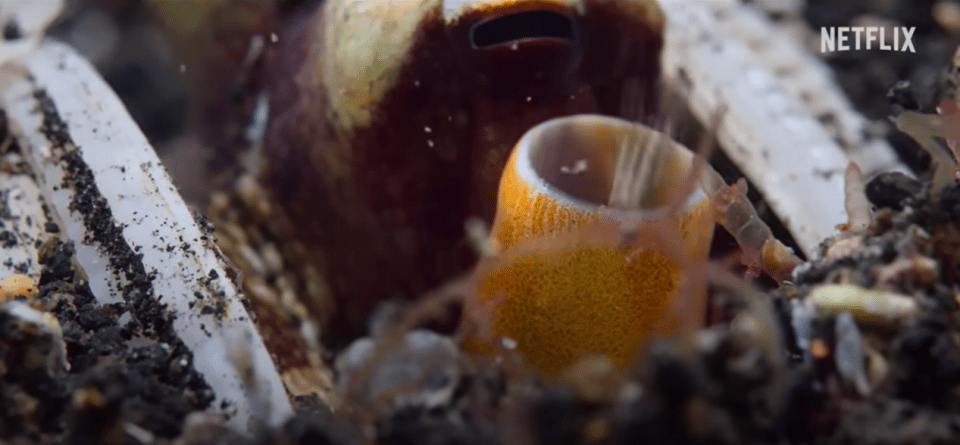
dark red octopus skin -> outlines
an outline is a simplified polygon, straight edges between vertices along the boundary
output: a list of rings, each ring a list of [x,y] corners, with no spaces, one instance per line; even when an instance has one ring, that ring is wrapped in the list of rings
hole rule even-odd
[[[362,334],[372,308],[385,297],[413,298],[468,269],[475,259],[465,236],[464,221],[473,215],[492,222],[500,173],[515,142],[531,127],[549,118],[580,113],[602,113],[649,122],[656,111],[663,22],[655,3],[623,0],[581,0],[581,14],[561,0],[488,2],[447,22],[439,0],[420,17],[411,47],[402,61],[396,81],[375,105],[370,123],[345,132],[317,67],[331,51],[322,31],[328,2],[281,34],[277,45],[270,50],[270,118],[265,139],[267,169],[263,177],[277,206],[277,215],[289,223],[291,237],[304,245],[307,260],[315,262],[325,274],[335,299],[335,312],[316,302],[305,302],[323,322],[328,339],[343,340]],[[570,18],[573,34],[562,38],[526,39],[477,48],[471,41],[471,31],[477,23],[526,11],[552,11]]]

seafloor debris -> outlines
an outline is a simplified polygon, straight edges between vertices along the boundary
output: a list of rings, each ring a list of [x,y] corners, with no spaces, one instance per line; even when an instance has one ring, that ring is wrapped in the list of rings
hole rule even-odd
[[[852,284],[831,284],[820,286],[812,290],[808,296],[807,301],[823,312],[835,314],[852,313],[858,321],[866,323],[878,323],[882,324],[905,323],[909,321],[918,314],[918,306],[914,299],[906,295],[895,293],[864,289]]]
[[[400,405],[421,405],[427,408],[446,405],[452,397],[460,378],[459,351],[455,343],[448,337],[427,330],[414,330],[407,333],[397,347],[379,358],[376,353],[376,340],[369,338],[358,339],[340,354],[335,362],[338,375],[338,389],[341,394],[357,400],[379,399],[383,402]],[[405,392],[412,397],[404,397]]]
[[[205,408],[213,400],[212,393],[202,377],[193,368],[193,355],[179,342],[144,342],[139,346],[129,343],[130,338],[143,335],[141,325],[125,315],[131,309],[125,304],[100,305],[83,284],[82,276],[73,265],[74,250],[72,245],[57,242],[40,260],[43,268],[36,300],[44,312],[39,312],[15,301],[6,304],[2,312],[3,345],[2,392],[0,432],[6,440],[20,439],[35,443],[62,443],[66,441],[83,441],[87,443],[117,443],[123,441],[128,429],[138,428],[157,438],[177,436],[184,419],[190,412]]]
[[[222,413],[233,427],[249,428],[259,422],[282,422],[292,410],[274,361],[264,346],[224,260],[207,231],[183,203],[147,141],[132,122],[120,102],[88,64],[70,48],[48,40],[14,64],[4,65],[4,88],[0,94],[11,139],[4,142],[4,161],[17,160],[18,175],[5,175],[19,181],[16,191],[3,182],[1,225],[11,224],[11,230],[1,229],[16,252],[26,250],[11,267],[21,273],[36,273],[45,256],[63,242],[72,247],[61,266],[76,273],[67,281],[73,289],[59,293],[70,303],[78,304],[76,293],[95,299],[96,305],[108,308],[102,317],[116,318],[114,334],[120,346],[135,352],[129,359],[148,358],[162,361],[175,356],[175,369],[167,369],[175,381],[181,373],[203,394],[179,399],[182,415],[208,405]],[[173,418],[167,433],[178,430],[182,416]],[[4,283],[4,291],[15,291],[15,277]],[[51,279],[40,274],[38,295]],[[91,403],[105,409],[112,402],[107,392],[105,402]],[[71,329],[61,320],[69,346]],[[109,335],[101,324],[96,334]],[[80,373],[87,367],[72,365]],[[33,198],[27,206],[23,196]]]
[[[37,290],[35,281],[28,276],[23,274],[12,274],[0,279],[0,301],[8,301],[19,297],[24,298],[29,298],[34,296]]]

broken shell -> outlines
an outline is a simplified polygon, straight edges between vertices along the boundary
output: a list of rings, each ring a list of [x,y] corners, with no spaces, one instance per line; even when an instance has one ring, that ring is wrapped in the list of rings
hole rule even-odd
[[[835,326],[835,334],[836,338],[834,358],[838,374],[847,382],[852,385],[861,396],[866,396],[870,393],[871,388],[864,362],[864,355],[862,349],[862,337],[853,318],[849,312],[842,312],[837,316]]]
[[[661,241],[684,245],[692,258],[705,260],[715,224],[711,203],[702,189],[692,190],[680,215],[666,215],[666,207],[692,170],[693,153],[678,143],[650,143],[668,137],[639,124],[593,114],[554,119],[534,127],[519,141],[502,176],[497,213],[491,237],[506,250],[501,255],[484,260],[477,269],[477,296],[464,307],[468,313],[502,297],[492,315],[493,332],[517,340],[517,348],[531,365],[551,377],[586,355],[610,356],[620,367],[629,363],[653,328],[657,327],[675,291],[681,266],[655,246],[637,248],[623,245],[621,224],[643,228],[645,224],[660,221],[676,225],[678,239]],[[644,191],[640,201],[647,205],[636,211],[615,210],[604,205],[611,190],[617,152],[629,143],[637,143],[645,150],[665,150],[662,173]],[[465,346],[474,351],[489,350],[496,339],[471,338],[467,328]],[[587,167],[577,174],[564,174],[561,167],[572,165],[585,159]],[[702,314],[704,307],[690,307],[683,310]]]
[[[470,215],[492,220],[499,176],[513,145],[527,129],[550,118],[579,113],[600,113],[649,120],[656,109],[663,17],[656,1],[532,0],[492,1],[430,0],[395,2],[333,0],[322,3],[306,20],[279,39],[271,54],[270,119],[265,137],[267,171],[264,178],[299,241],[330,259],[323,266],[338,304],[335,316],[318,303],[310,309],[327,322],[324,329],[347,339],[359,333],[377,300],[399,294],[412,297],[469,267],[475,258],[462,228]],[[309,252],[302,260],[310,263],[317,255]]]
[[[933,284],[938,277],[938,263],[932,258],[914,254],[907,257],[898,259],[890,264],[876,266],[872,269],[872,273],[879,284],[883,285],[893,283],[898,280],[904,278],[908,279],[921,286],[927,286]]]
[[[461,378],[457,360],[459,355],[455,344],[448,338],[427,330],[415,330],[406,333],[400,345],[384,357],[378,357],[376,339],[365,337],[355,341],[337,358],[338,387],[342,395],[353,395],[365,400],[389,399],[399,405],[419,405],[429,407],[441,406],[449,402]]]
[[[837,259],[852,256],[860,252],[863,246],[863,235],[854,233],[843,233],[826,240],[821,244],[823,256],[828,259]]]
[[[905,322],[917,316],[920,311],[916,301],[910,296],[885,291],[866,289],[850,284],[831,284],[820,286],[812,290],[807,297],[806,301],[814,306],[822,313],[838,314],[848,310],[858,322],[890,326]]]
[[[31,298],[36,294],[37,288],[36,284],[33,279],[26,275],[22,274],[12,274],[0,280],[0,301],[6,301],[21,297]]]
[[[621,395],[623,387],[627,380],[623,369],[615,364],[609,357],[599,356],[586,356],[565,370],[563,374],[562,379],[574,392],[578,399],[590,403],[615,403]]]
[[[825,340],[821,338],[816,338],[811,341],[810,347],[810,353],[813,358],[817,360],[823,360],[829,357],[831,351],[829,346]]]
[[[63,339],[63,332],[58,320],[51,313],[38,311],[21,302],[12,301],[7,303],[0,302],[0,319],[5,327],[3,332],[0,332],[0,344],[4,345],[0,350],[8,360],[21,360],[19,365],[27,369],[42,370],[52,376],[62,376],[70,367],[67,358],[66,344]],[[2,351],[8,347],[12,347],[13,351]],[[10,366],[1,363],[0,366]]]
[[[882,384],[887,378],[890,372],[890,366],[882,354],[868,344],[864,344],[864,355],[866,359],[866,370],[869,383],[871,388],[876,388]]]

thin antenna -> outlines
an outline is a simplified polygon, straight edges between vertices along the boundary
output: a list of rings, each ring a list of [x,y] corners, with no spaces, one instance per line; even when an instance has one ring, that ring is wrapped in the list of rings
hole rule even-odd
[[[651,133],[653,137],[645,138],[639,134],[631,134],[622,141],[618,151],[612,186],[608,202],[609,206],[626,209],[640,209],[644,203],[644,196],[656,183],[660,179],[666,151],[663,146],[663,142],[670,143],[657,133]]]
[[[652,138],[644,138],[642,134],[632,133],[621,141],[618,148],[616,164],[608,204],[612,207],[624,209],[640,209],[644,204],[644,196],[659,179],[659,174],[662,170],[664,150],[655,145],[662,140],[656,132]],[[643,114],[643,95],[640,79],[631,77],[623,82],[623,99],[621,103],[621,116],[634,122],[639,122]]]

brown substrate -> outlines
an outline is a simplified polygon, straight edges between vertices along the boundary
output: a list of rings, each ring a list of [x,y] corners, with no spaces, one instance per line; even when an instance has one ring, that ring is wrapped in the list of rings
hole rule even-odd
[[[334,416],[318,400],[298,399],[299,414],[282,427],[240,438],[215,418],[193,413],[210,401],[209,392],[190,367],[190,355],[179,347],[157,343],[131,348],[126,341],[140,332],[136,325],[121,322],[126,305],[98,306],[80,282],[73,266],[71,246],[57,243],[44,248],[44,268],[36,307],[51,311],[61,323],[70,370],[58,376],[55,369],[17,358],[25,351],[51,351],[46,338],[24,336],[4,322],[4,353],[2,436],[34,442],[113,443],[165,443],[179,435],[184,444],[215,440],[254,444],[287,443],[477,444],[670,443],[738,444],[743,443],[947,443],[960,437],[960,398],[954,389],[960,382],[960,332],[954,285],[960,281],[960,232],[952,224],[960,210],[960,189],[952,186],[930,201],[920,183],[897,176],[886,176],[867,185],[874,203],[880,205],[877,233],[866,235],[852,255],[816,261],[803,267],[794,284],[766,294],[724,279],[713,285],[713,324],[706,329],[685,337],[654,342],[633,366],[621,371],[600,360],[586,360],[558,382],[547,384],[526,372],[509,353],[499,363],[476,359],[457,353],[446,336],[421,332],[406,335],[394,354],[378,355],[359,345],[343,352],[338,360],[338,389],[343,399]],[[823,285],[842,283],[899,294],[913,301],[918,309],[912,318],[869,323],[807,304],[809,293]],[[931,258],[939,267],[915,266],[891,278],[878,279],[878,270],[905,258]],[[867,386],[858,387],[856,368],[862,366]]]

